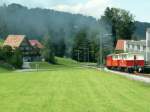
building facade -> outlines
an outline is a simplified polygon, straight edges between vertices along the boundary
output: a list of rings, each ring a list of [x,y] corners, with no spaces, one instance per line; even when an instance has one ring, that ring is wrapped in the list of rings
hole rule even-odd
[[[124,52],[145,52],[146,50],[146,41],[144,40],[137,41],[131,40],[118,40],[117,45],[115,50],[120,50]]]
[[[141,40],[137,41],[133,40],[118,40],[117,43],[115,51],[116,49],[116,51],[129,52],[140,53],[144,54],[145,58],[145,62],[149,64],[150,64],[150,27],[148,30],[147,28],[146,35],[146,40]]]
[[[149,63],[150,65],[150,28],[148,28],[146,32],[146,59],[147,63]]]
[[[136,41],[130,40],[132,41],[127,40],[125,44],[125,52],[145,52],[146,48],[146,41],[144,40]]]

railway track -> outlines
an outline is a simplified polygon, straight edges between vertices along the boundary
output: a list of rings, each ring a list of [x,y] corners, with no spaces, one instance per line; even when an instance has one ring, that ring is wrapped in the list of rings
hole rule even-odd
[[[150,84],[150,74],[138,73],[129,73],[118,71],[107,69],[106,67],[102,68],[102,69],[96,66],[92,66],[88,65],[89,66],[84,66],[84,67],[88,68],[86,67],[95,69],[100,70],[104,70],[104,71],[112,73],[123,76],[129,79],[138,81],[143,82],[149,84]]]
[[[115,74],[123,76],[128,78],[132,80],[141,81],[139,82],[149,83],[150,85],[150,74],[138,73],[127,73],[113,70],[110,70],[106,68],[104,70],[107,72],[115,73]]]

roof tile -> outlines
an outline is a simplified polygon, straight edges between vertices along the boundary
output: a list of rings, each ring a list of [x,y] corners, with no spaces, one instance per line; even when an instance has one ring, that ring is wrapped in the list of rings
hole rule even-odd
[[[45,48],[44,47],[38,40],[29,40],[30,44],[33,46],[35,46],[41,49],[41,48]]]
[[[118,40],[117,43],[115,51],[116,50],[124,50],[124,46],[125,48],[124,44],[125,40]]]
[[[8,45],[12,47],[13,48],[18,48],[21,44],[25,37],[25,35],[8,35],[8,36],[4,42],[3,46],[4,45]]]

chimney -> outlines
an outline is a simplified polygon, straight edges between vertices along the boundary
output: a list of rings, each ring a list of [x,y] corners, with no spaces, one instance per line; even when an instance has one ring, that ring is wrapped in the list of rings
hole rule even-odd
[[[149,63],[150,61],[150,28],[148,28],[146,32],[146,62]]]

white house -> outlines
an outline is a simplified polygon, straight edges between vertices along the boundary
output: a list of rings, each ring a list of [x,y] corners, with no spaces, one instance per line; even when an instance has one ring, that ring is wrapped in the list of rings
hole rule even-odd
[[[133,40],[118,40],[117,43],[115,51],[116,50],[117,50],[125,52],[130,52],[139,53],[143,53],[145,56],[145,61],[148,63],[150,63],[150,27],[148,30],[147,28],[146,35],[146,40],[141,40],[137,41]]]

